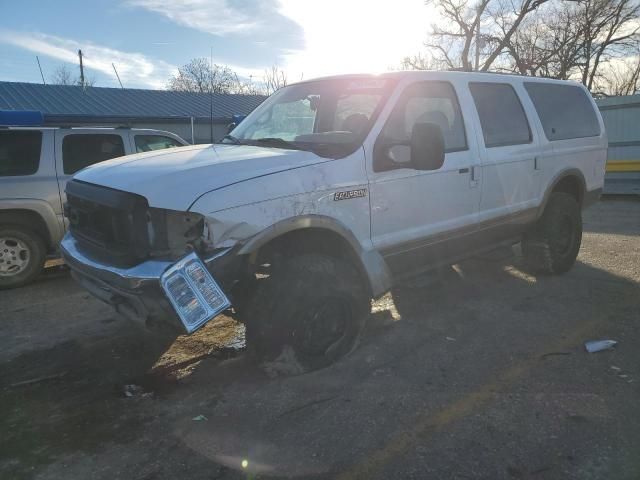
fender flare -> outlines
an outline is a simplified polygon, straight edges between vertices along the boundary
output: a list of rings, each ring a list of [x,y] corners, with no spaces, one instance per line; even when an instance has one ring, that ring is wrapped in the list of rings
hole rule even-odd
[[[581,189],[580,195],[581,194],[580,206],[582,209],[582,205],[586,192],[587,194],[586,181],[582,171],[577,168],[569,168],[559,172],[555,175],[544,193],[542,202],[538,208],[536,219],[541,217],[545,209],[552,192],[559,182],[568,177],[574,177],[578,178]]]
[[[313,214],[308,214],[282,220],[266,228],[248,240],[238,251],[238,255],[249,255],[257,251],[269,242],[287,233],[312,228],[327,230],[339,235],[350,246],[353,253],[358,262],[356,266],[368,281],[371,294],[373,298],[378,298],[391,289],[392,284],[391,275],[387,265],[380,253],[374,250],[368,250],[364,249],[352,231],[341,222],[329,216]]]
[[[59,222],[56,214],[50,204],[44,200],[28,198],[20,198],[16,199],[0,199],[0,214],[6,210],[27,210],[33,212],[41,218],[45,226],[49,236],[50,246],[56,248],[64,233],[63,228]]]

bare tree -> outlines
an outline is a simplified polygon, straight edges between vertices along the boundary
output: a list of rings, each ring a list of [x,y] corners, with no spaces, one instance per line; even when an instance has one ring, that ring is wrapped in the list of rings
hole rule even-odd
[[[209,61],[205,58],[196,58],[179,68],[178,73],[169,79],[168,86],[169,90],[179,91],[207,93],[211,92],[216,93],[232,93],[237,85],[237,75],[229,67],[215,64],[211,65]]]
[[[69,68],[65,65],[61,65],[55,69],[50,79],[50,84],[63,85],[75,85],[76,81],[73,77]]]
[[[56,68],[53,73],[50,79],[49,83],[55,85],[82,86],[79,75],[78,77],[74,77],[67,65],[63,64]],[[84,87],[90,87],[95,86],[95,78],[91,77],[87,77],[85,74]]]
[[[272,66],[269,70],[265,70],[263,81],[265,86],[266,92],[269,95],[288,84],[288,77],[286,73],[277,66]]]
[[[432,25],[430,41],[425,44],[434,51],[440,61],[450,69],[458,69],[468,71],[477,70],[486,71],[492,68],[494,64],[507,50],[512,39],[526,18],[550,0],[427,0],[427,4],[433,4],[446,23]]]
[[[583,62],[578,66],[581,72],[581,82],[591,90],[597,77],[601,64],[615,58],[626,56],[630,50],[639,42],[638,33],[640,29],[640,4],[635,0],[583,0],[579,7],[579,17],[582,24]]]
[[[598,96],[609,96],[632,95],[640,92],[640,55],[616,61],[607,65],[599,75],[595,81],[593,89],[593,93]]]

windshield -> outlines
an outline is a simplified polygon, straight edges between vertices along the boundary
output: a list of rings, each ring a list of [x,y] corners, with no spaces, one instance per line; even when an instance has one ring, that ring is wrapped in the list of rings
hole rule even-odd
[[[371,127],[387,95],[391,80],[372,77],[351,78],[323,80],[301,83],[282,88],[271,96],[225,138],[222,143],[258,144],[281,148],[315,149],[320,146],[331,147],[335,150],[347,153],[361,144]]]

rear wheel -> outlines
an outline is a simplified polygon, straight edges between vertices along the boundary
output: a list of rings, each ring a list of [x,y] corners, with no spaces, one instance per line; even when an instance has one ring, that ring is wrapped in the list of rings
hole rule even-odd
[[[574,197],[566,193],[558,192],[552,194],[542,216],[531,231],[526,234],[522,244],[522,249],[526,265],[532,271],[536,273],[557,274],[565,273],[574,265],[580,248],[582,235],[582,221],[580,207]]]
[[[0,226],[0,289],[13,288],[28,283],[38,276],[43,269],[46,258],[46,248],[43,240],[38,234],[22,226],[10,225]]]
[[[269,277],[258,281],[254,294],[246,305],[247,347],[260,361],[273,362],[293,351],[296,360],[305,370],[325,367],[348,354],[356,347],[370,309],[370,298],[367,290],[355,268],[346,261],[320,254],[301,254],[286,261],[272,272]]]

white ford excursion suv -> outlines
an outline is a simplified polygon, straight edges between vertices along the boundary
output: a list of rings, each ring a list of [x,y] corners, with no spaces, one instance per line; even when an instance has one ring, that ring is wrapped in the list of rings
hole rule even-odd
[[[370,308],[370,300],[387,292],[397,278],[454,262],[498,246],[519,243],[530,269],[548,274],[567,272],[575,262],[582,236],[581,209],[598,199],[603,185],[607,140],[602,120],[588,90],[576,83],[506,75],[453,72],[399,72],[380,75],[348,75],[302,82],[279,89],[218,144],[147,153],[107,161],[81,171],[67,185],[67,213],[71,227],[62,243],[63,254],[79,283],[129,317],[149,323],[165,318],[191,332],[231,306],[246,325],[248,345],[263,359],[276,358],[286,346],[304,366],[323,366],[344,355],[355,346]]]

